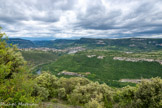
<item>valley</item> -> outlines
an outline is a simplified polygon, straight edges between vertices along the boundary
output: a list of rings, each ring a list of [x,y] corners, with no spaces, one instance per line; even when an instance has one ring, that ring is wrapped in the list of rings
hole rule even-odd
[[[140,58],[140,60],[137,58],[136,62],[129,60],[114,60],[114,57],[118,55],[124,55],[124,53],[123,52],[109,51],[99,51],[89,50],[85,51],[79,52],[78,53],[70,55],[66,55],[59,57],[56,61],[42,66],[42,71],[49,71],[60,78],[60,76],[69,77],[69,75],[64,75],[66,74],[60,75],[57,74],[63,71],[64,71],[77,73],[82,75],[88,72],[91,73],[83,76],[91,80],[100,82],[101,83],[105,83],[112,86],[116,86],[118,82],[120,88],[121,86],[122,88],[122,83],[120,87],[119,80],[122,79],[128,79],[126,78],[133,79],[139,79],[157,77],[157,76],[162,77],[162,65],[159,63],[155,61],[142,61]]]
[[[97,81],[101,83],[105,83],[110,86],[115,87],[123,87],[127,85],[133,86],[137,85],[132,81],[126,80],[122,81],[120,80],[125,79],[136,80],[149,79],[153,77],[162,77],[162,51],[160,46],[156,45],[161,42],[161,39],[119,39],[115,40],[101,39],[81,39],[79,40],[62,40],[50,41],[52,42],[46,41],[42,42],[40,46],[35,47],[31,47],[19,48],[24,58],[30,65],[32,73],[36,74],[44,71],[48,71],[58,77],[74,77],[78,76],[87,78],[93,81]],[[149,47],[150,43],[155,43],[151,45],[158,48],[153,49],[149,49],[150,51],[145,50],[144,47],[132,48],[131,46],[125,46],[121,43],[124,41],[130,44],[134,43],[143,44],[143,42],[149,42],[145,47]],[[107,43],[105,42],[118,41],[114,46],[118,46],[121,42],[120,46],[124,46],[124,48],[119,47],[119,50],[109,44],[113,43]],[[51,42],[56,47],[49,47],[51,46],[45,47],[49,44],[52,45]],[[32,43],[37,43],[36,41]],[[87,44],[92,43],[89,45]]]

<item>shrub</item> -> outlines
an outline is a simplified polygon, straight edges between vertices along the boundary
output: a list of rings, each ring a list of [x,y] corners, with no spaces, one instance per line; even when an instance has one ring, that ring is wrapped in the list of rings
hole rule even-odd
[[[5,103],[26,103],[33,103],[38,101],[33,97],[31,95],[33,90],[34,82],[29,78],[29,74],[28,71],[25,71],[26,69],[25,61],[23,59],[20,52],[17,51],[17,48],[12,46],[11,44],[10,48],[6,43],[4,39],[2,39],[5,34],[0,32],[0,100]]]
[[[93,99],[90,101],[86,104],[85,103],[85,108],[104,108],[104,107],[101,103],[97,103],[99,102],[97,101]]]
[[[76,77],[68,78],[63,78],[63,77],[59,79],[58,82],[59,88],[64,88],[66,93],[66,94],[70,94],[72,91],[73,93],[73,91],[77,85],[85,85],[91,82],[87,79],[85,78]]]
[[[161,101],[162,103],[162,80],[159,78],[155,78],[151,79],[151,81],[141,81],[143,82],[139,84],[138,87],[137,91],[135,93],[135,104],[137,107],[148,108],[161,108],[162,106]]]
[[[107,104],[111,103],[112,99],[111,96],[111,92],[110,88],[106,85],[104,84],[100,84],[96,82],[94,83],[92,82],[88,84],[83,86],[80,85],[76,86],[76,87],[73,91],[68,97],[68,101],[72,104],[85,104],[89,102],[89,100],[94,99],[98,102],[100,103],[101,102],[105,102]]]
[[[56,97],[57,95],[57,85],[58,87],[57,82],[58,78],[54,75],[50,75],[52,74],[45,72],[40,75],[35,79],[37,86],[41,87],[42,88],[43,88],[48,91],[49,95],[48,94],[48,98]]]

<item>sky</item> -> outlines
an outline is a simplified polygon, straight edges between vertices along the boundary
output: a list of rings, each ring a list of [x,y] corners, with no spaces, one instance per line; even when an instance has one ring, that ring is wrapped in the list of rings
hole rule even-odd
[[[130,37],[153,38],[162,38],[162,0],[0,0],[0,25],[5,33],[10,37],[14,38],[15,37],[45,38],[53,38],[53,39],[57,38],[61,39],[68,38],[79,38],[83,37],[94,38],[126,38]]]

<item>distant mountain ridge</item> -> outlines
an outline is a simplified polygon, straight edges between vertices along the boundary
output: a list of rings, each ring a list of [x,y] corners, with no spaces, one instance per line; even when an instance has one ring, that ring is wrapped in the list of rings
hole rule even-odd
[[[9,44],[17,45],[19,48],[26,48],[35,47],[35,45],[32,41],[19,38],[10,38],[5,41]]]
[[[69,39],[65,39],[47,40],[37,41],[33,41],[17,38],[9,38],[11,39],[7,40],[7,43],[11,44],[17,44],[19,48],[28,48],[35,47],[33,48],[42,47],[55,48],[59,49],[63,49],[68,47],[83,46],[87,48],[96,48],[113,49],[119,50],[122,49],[131,49],[148,50],[157,50],[162,49],[162,40],[161,38],[157,39],[159,38],[133,38],[115,39],[104,39],[86,38],[82,38],[75,40]]]

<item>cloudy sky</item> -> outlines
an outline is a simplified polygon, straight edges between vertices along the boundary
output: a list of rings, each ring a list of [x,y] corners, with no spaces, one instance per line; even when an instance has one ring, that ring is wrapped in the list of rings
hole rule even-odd
[[[25,37],[61,38],[78,38],[82,37],[97,38],[116,38],[137,37],[162,38],[162,0],[0,0],[0,26],[3,27],[3,31],[10,37]]]

